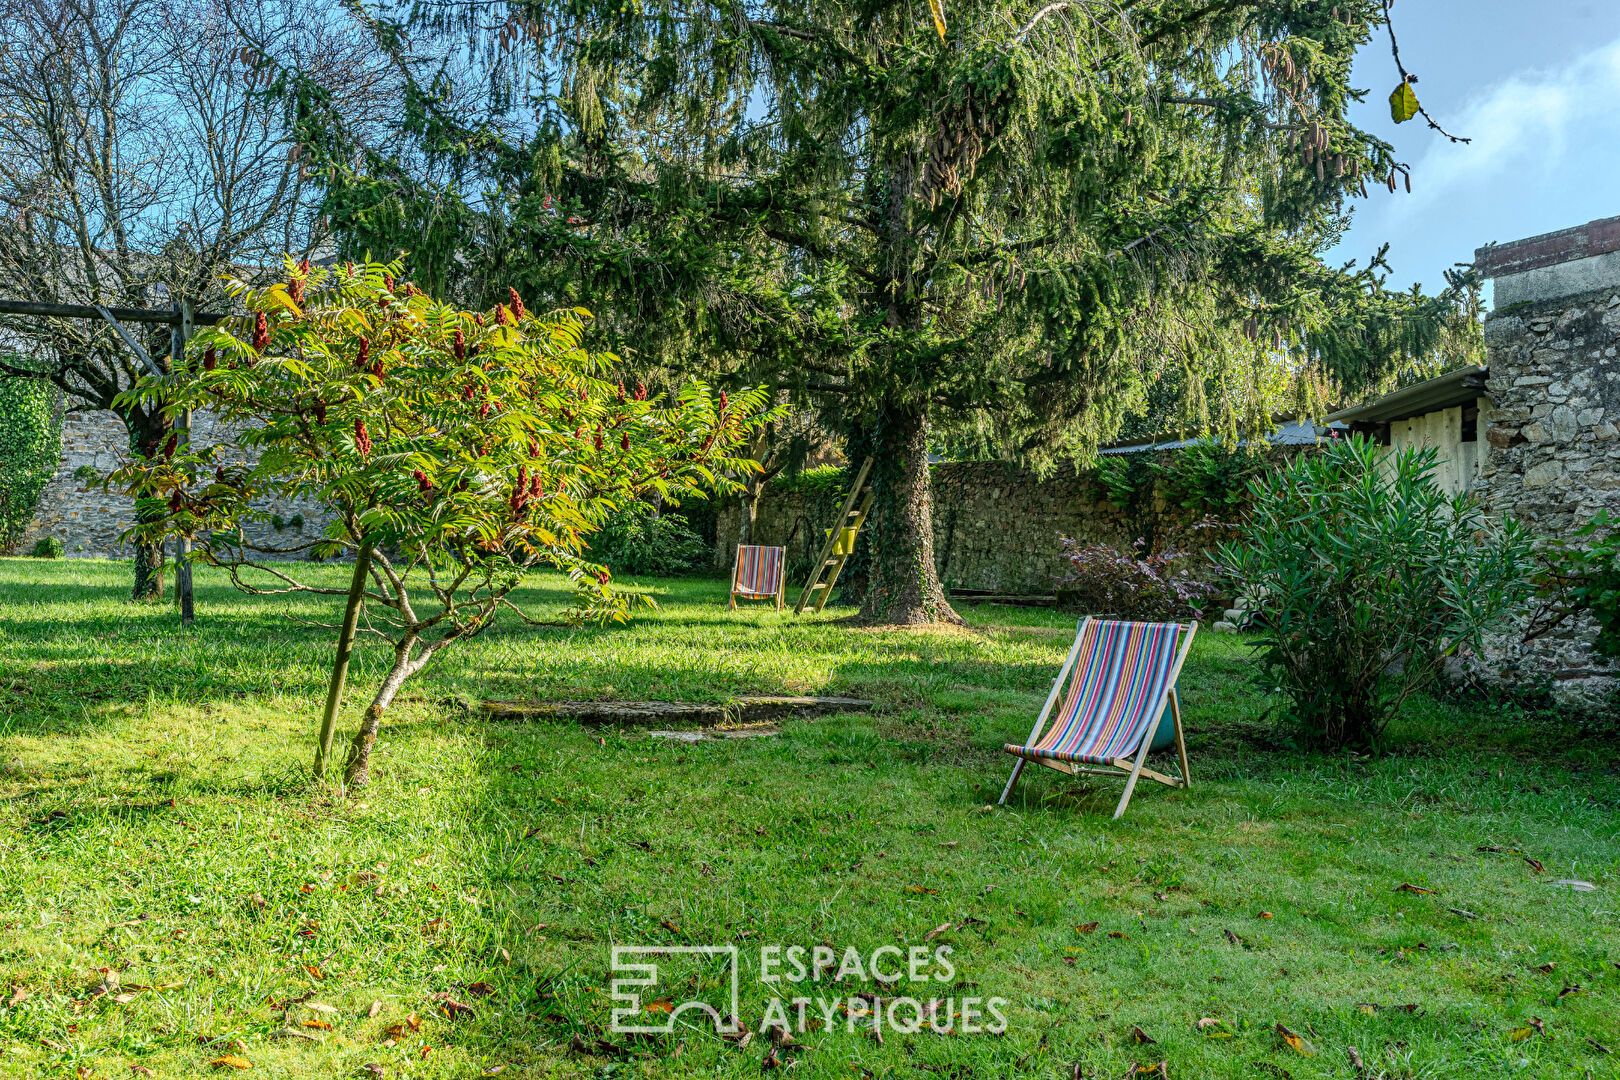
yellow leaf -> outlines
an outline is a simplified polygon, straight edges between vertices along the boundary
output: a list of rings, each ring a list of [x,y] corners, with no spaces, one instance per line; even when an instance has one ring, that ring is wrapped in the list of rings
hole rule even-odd
[[[243,1058],[231,1055],[226,1055],[213,1060],[210,1064],[216,1068],[230,1068],[240,1070],[247,1070],[252,1068],[251,1062]]]
[[[1317,1052],[1313,1045],[1297,1033],[1278,1023],[1275,1030],[1292,1049],[1304,1056],[1311,1057],[1317,1056]]]
[[[929,0],[930,7],[936,29],[941,39],[944,40],[947,30],[943,0]]]
[[[1419,102],[1409,83],[1402,81],[1392,93],[1389,98],[1392,118],[1397,124],[1407,121],[1417,114],[1419,107]]]
[[[302,317],[302,312],[300,308],[287,292],[285,286],[278,284],[268,289],[264,295],[286,309],[295,316]]]
[[[1509,1037],[1511,1041],[1516,1043],[1525,1041],[1532,1037],[1535,1033],[1534,1028],[1527,1026],[1512,1029],[1509,1033]]]

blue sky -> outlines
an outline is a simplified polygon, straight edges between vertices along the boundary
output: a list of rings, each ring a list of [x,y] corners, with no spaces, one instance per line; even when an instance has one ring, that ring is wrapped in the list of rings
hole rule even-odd
[[[1386,97],[1398,81],[1386,36],[1380,32],[1358,57],[1353,84],[1370,92],[1351,115],[1360,126],[1390,141],[1413,168],[1413,195],[1369,185],[1371,199],[1357,203],[1354,225],[1334,254],[1338,260],[1364,260],[1389,240],[1390,286],[1405,287],[1418,280],[1429,291],[1444,286],[1442,271],[1458,261],[1470,261],[1475,248],[1489,241],[1504,242],[1620,213],[1620,2],[1608,0],[1399,0],[1392,11],[1406,69],[1420,77],[1415,89],[1426,108],[1448,131],[1473,138],[1469,145],[1453,145],[1428,129],[1420,117],[1397,127],[1390,119]]]

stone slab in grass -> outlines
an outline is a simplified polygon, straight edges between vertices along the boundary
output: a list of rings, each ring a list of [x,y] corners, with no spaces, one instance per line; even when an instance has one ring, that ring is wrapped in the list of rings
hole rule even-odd
[[[713,728],[705,730],[655,730],[647,732],[651,738],[664,739],[684,743],[693,743],[703,741],[744,739],[776,736],[780,734],[780,729],[766,725],[743,728]]]
[[[546,702],[528,701],[487,701],[482,704],[487,719],[505,721],[565,720],[583,724],[640,727],[711,727],[752,724],[785,719],[808,718],[842,712],[870,712],[877,704],[869,700],[846,697],[770,696],[744,696],[725,703],[594,701]]]

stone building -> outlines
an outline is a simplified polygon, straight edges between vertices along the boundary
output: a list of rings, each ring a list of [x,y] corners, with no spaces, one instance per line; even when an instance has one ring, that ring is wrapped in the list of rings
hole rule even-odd
[[[1620,518],[1620,259],[1620,216],[1514,242],[1483,248],[1476,253],[1476,265],[1495,282],[1493,308],[1485,323],[1492,411],[1484,433],[1486,450],[1479,491],[1489,513],[1517,518],[1542,537],[1567,537],[1602,510]],[[1597,626],[1589,618],[1524,646],[1515,632],[1490,643],[1493,673],[1522,681],[1549,684],[1560,700],[1597,703],[1615,686],[1617,667],[1591,650]]]
[[[1620,518],[1620,228],[1617,217],[1476,251],[1476,267],[1494,282],[1493,305],[1484,325],[1488,365],[1455,372],[1331,415],[1391,447],[1432,445],[1440,458],[1439,481],[1450,491],[1475,491],[1490,516],[1517,519],[1542,538],[1567,538],[1602,510]],[[1508,631],[1489,640],[1486,655],[1468,662],[1476,676],[1535,689],[1548,688],[1562,701],[1597,705],[1613,690],[1620,668],[1592,651],[1598,628],[1589,618],[1575,621],[1529,643],[1522,642],[1524,617]]]

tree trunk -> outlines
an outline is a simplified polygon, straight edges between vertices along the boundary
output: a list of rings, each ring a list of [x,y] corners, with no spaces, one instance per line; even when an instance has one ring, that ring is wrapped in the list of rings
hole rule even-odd
[[[411,661],[411,654],[417,641],[414,636],[406,636],[396,647],[395,663],[383,681],[363,716],[359,727],[349,747],[344,772],[344,784],[347,791],[354,791],[365,787],[369,781],[369,761],[372,748],[380,729],[382,716],[403,684],[413,672],[420,669],[421,663]]]
[[[934,562],[930,486],[927,449],[927,418],[925,407],[885,405],[878,413],[871,435],[874,462],[871,478],[875,499],[865,527],[869,540],[870,565],[868,582],[857,623],[919,625],[941,622],[962,623],[947,601]]]
[[[136,601],[161,599],[164,592],[164,573],[165,555],[162,545],[137,542],[135,546],[134,578],[131,597]],[[124,416],[133,452],[152,458],[160,453],[172,429],[170,424],[160,411],[154,410],[148,413],[143,410],[132,411]],[[145,524],[158,519],[163,512],[160,508],[137,513],[137,522]]]
[[[740,497],[740,522],[737,544],[745,546],[752,542],[753,531],[757,515],[758,503],[764,488],[766,481],[762,474],[751,474],[744,483],[744,489]]]

